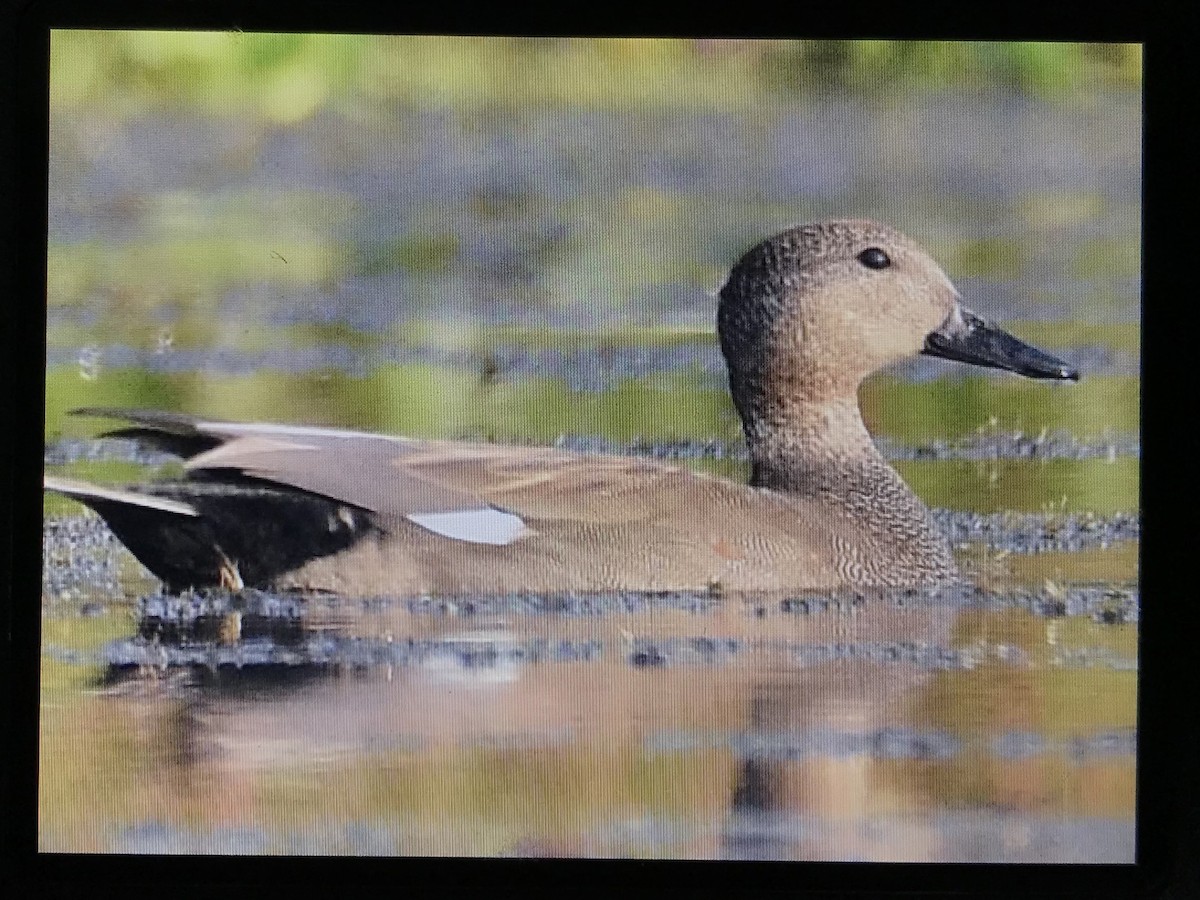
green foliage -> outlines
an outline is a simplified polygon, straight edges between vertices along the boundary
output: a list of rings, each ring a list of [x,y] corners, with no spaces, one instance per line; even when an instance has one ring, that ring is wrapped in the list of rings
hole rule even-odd
[[[1098,80],[1130,86],[1140,84],[1141,61],[1140,46],[1128,44],[1099,45],[1041,42],[898,41],[811,41],[779,42],[765,52],[778,82],[800,90],[815,83],[870,93],[899,86],[936,87],[979,87],[988,85],[1035,94],[1052,93],[1070,89]]]
[[[460,248],[458,238],[452,234],[410,234],[379,244],[362,248],[357,269],[360,274],[375,275],[397,270],[402,270],[410,274],[430,274],[444,272],[458,256]]]
[[[869,379],[860,390],[860,400],[870,431],[912,444],[941,439],[956,439],[989,432],[1020,432],[1035,436],[1043,430],[1064,430],[1085,440],[1113,433],[1133,433],[1138,430],[1140,410],[1140,380],[1129,376],[1087,376],[1077,384],[1040,382],[1017,378],[949,377],[926,383],[907,382],[884,375]]]
[[[881,96],[902,89],[996,87],[1036,94],[1059,94],[1096,83],[1136,89],[1141,83],[1141,45],[1027,42],[797,41],[644,39],[556,39],[284,34],[249,34],[238,32],[57,31],[52,38],[51,99],[56,108],[96,105],[132,113],[147,107],[195,107],[212,112],[253,112],[282,123],[298,121],[329,105],[346,113],[365,100],[444,106],[551,104],[564,103],[610,107],[690,104],[728,108],[762,102],[765,94],[781,101],[836,89]]]
[[[1139,460],[1124,457],[1111,462],[1103,460],[1051,460],[1035,463],[1024,460],[974,461],[896,461],[894,465],[908,484],[931,506],[988,513],[1011,510],[1030,513],[1043,512],[1052,506],[1055,512],[1065,514],[1085,512],[1107,515],[1116,512],[1134,512],[1140,507]],[[1046,497],[1060,497],[1059,503],[1049,504]]]

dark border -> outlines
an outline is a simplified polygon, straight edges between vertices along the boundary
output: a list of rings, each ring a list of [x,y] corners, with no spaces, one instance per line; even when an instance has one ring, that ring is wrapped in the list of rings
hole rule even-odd
[[[1050,4],[1005,4],[1018,22],[1000,35],[988,11],[966,4],[911,19],[905,7],[823,9],[814,21],[812,7],[797,4],[788,20],[763,7],[741,21],[707,21],[691,9],[685,32],[716,36],[908,36],[930,38],[1120,40],[1146,43],[1144,259],[1144,301],[1143,338],[1143,457],[1143,502],[1141,676],[1139,682],[1138,844],[1135,866],[632,862],[542,860],[128,857],[36,854],[36,776],[40,615],[31,599],[40,593],[41,438],[44,417],[45,309],[32,298],[45,297],[49,28],[141,27],[350,32],[678,35],[681,22],[647,14],[614,22],[534,16],[527,10],[499,8],[488,22],[466,9],[403,8],[382,11],[368,5],[292,0],[288,3],[37,0],[6,9],[0,55],[9,61],[2,132],[13,153],[4,155],[3,196],[11,198],[0,237],[15,266],[5,268],[3,375],[13,400],[8,439],[1,448],[11,502],[0,519],[10,575],[6,600],[9,765],[4,768],[7,879],[43,892],[106,892],[121,886],[176,893],[187,885],[208,891],[246,886],[372,883],[398,890],[437,885],[438,893],[602,890],[607,893],[790,894],[1057,896],[1200,896],[1193,854],[1197,820],[1192,764],[1196,761],[1194,673],[1185,670],[1197,654],[1173,643],[1185,631],[1175,617],[1197,602],[1181,576],[1188,554],[1180,533],[1173,536],[1166,491],[1179,492],[1175,473],[1188,472],[1176,434],[1159,434],[1174,405],[1160,393],[1191,381],[1176,380],[1187,349],[1181,336],[1166,344],[1180,305],[1197,303],[1195,284],[1183,281],[1179,265],[1193,266],[1192,234],[1180,231],[1185,262],[1175,258],[1170,195],[1186,188],[1177,138],[1190,116],[1195,65],[1184,49],[1183,19],[1130,19],[1133,10],[1058,10]],[[1181,397],[1179,410],[1191,417],[1191,397]],[[1159,235],[1167,246],[1153,247],[1150,236]]]

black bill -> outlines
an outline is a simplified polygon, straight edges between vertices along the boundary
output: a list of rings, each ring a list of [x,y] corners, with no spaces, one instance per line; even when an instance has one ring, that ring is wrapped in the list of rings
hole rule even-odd
[[[1079,377],[1078,371],[1062,361],[1027,344],[969,311],[959,307],[940,328],[928,335],[922,353],[927,355],[1012,371],[1027,377],[1077,381]]]

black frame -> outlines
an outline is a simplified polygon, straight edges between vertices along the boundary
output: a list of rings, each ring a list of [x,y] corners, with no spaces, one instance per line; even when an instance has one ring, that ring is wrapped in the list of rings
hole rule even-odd
[[[456,10],[404,9],[389,14],[372,8],[294,0],[290,3],[114,3],[32,0],[6,14],[0,57],[11,60],[4,124],[14,152],[6,155],[6,230],[0,233],[13,261],[3,309],[5,344],[0,354],[12,402],[9,432],[17,438],[3,443],[11,504],[3,521],[11,539],[0,544],[10,555],[6,613],[10,670],[6,825],[11,873],[18,884],[86,890],[102,885],[221,888],[316,882],[428,885],[450,892],[606,889],[615,892],[739,893],[902,893],[1123,896],[1170,891],[1172,896],[1200,895],[1195,872],[1179,868],[1192,856],[1190,837],[1199,815],[1192,808],[1190,771],[1196,745],[1188,741],[1196,694],[1188,689],[1184,661],[1196,656],[1173,644],[1187,631],[1175,623],[1194,602],[1182,576],[1183,534],[1173,534],[1165,493],[1188,495],[1166,479],[1187,470],[1179,447],[1155,437],[1169,411],[1155,393],[1170,382],[1181,359],[1179,338],[1154,352],[1179,307],[1192,304],[1196,287],[1170,290],[1191,263],[1191,236],[1185,227],[1182,242],[1171,241],[1172,226],[1150,227],[1151,215],[1171,221],[1169,202],[1155,203],[1154,189],[1176,192],[1174,157],[1186,110],[1171,93],[1193,81],[1194,64],[1182,56],[1177,22],[1119,21],[1111,12],[1085,20],[1030,4],[1024,32],[983,36],[980,11],[961,6],[959,22],[940,14],[915,23],[865,14],[866,7],[822,13],[845,18],[814,22],[803,5],[795,6],[796,21],[778,22],[796,36],[864,36],[861,28],[925,27],[919,37],[1026,37],[1129,41],[1146,43],[1143,270],[1145,297],[1143,327],[1143,447],[1154,465],[1142,465],[1143,517],[1137,800],[1137,845],[1135,865],[990,865],[803,863],[608,862],[579,860],[135,857],[40,854],[36,850],[40,611],[31,601],[40,583],[41,440],[44,415],[45,309],[31,298],[46,295],[49,32],[54,28],[163,28],[362,32],[484,32],[479,19]],[[624,22],[618,32],[571,22],[530,22],[519,12],[501,8],[503,31],[527,34],[584,33],[673,34],[680,23]],[[719,36],[740,35],[764,21],[699,23],[691,11],[687,30]],[[1161,235],[1168,246],[1153,252],[1150,236]]]

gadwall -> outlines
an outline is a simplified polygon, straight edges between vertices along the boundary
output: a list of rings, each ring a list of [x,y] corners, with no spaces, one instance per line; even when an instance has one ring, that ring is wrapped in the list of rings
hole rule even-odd
[[[961,306],[956,290],[934,260],[901,233],[875,222],[851,220],[793,227],[753,247],[736,263],[719,294],[718,328],[734,403],[741,417],[753,470],[748,486],[642,458],[587,455],[556,449],[434,441],[321,428],[225,422],[163,412],[88,409],[75,412],[124,419],[131,426],[112,432],[184,456],[186,478],[119,490],[48,476],[44,485],[95,509],[134,555],[173,590],[210,585],[272,587],[362,596],[614,590],[785,590],[930,584],[958,577],[950,547],[931,522],[928,510],[878,452],[861,418],[856,392],[865,376],[915,352],[1004,369],[1035,378],[1077,380],[1074,369],[991,325]]]

